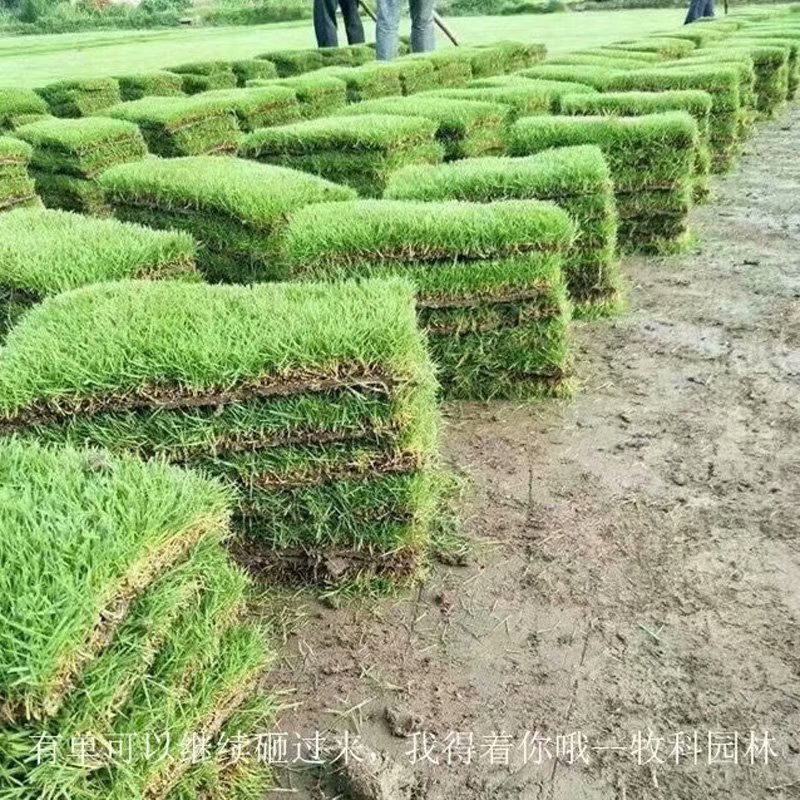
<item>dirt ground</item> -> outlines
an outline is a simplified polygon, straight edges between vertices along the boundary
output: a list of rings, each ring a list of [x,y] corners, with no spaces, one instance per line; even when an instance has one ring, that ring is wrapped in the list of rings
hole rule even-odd
[[[429,800],[650,800],[779,800],[800,795],[800,172],[800,109],[761,129],[736,172],[717,180],[718,202],[695,210],[696,250],[680,257],[627,259],[623,268],[630,282],[630,311],[613,321],[581,325],[576,333],[581,391],[569,404],[449,406],[445,442],[447,460],[468,480],[465,531],[481,545],[470,567],[438,569],[417,595],[363,609],[307,607],[312,622],[290,637],[287,657],[276,667],[272,680],[292,691],[280,727],[284,731],[344,730],[410,764],[426,743],[441,763],[417,762],[418,798]],[[302,799],[332,797],[295,769],[280,773],[282,792]],[[385,718],[387,706],[413,715],[408,727],[417,737],[393,737]]]

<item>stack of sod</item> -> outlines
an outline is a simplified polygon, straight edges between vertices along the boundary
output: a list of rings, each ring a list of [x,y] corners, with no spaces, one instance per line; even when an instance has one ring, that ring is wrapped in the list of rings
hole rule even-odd
[[[626,57],[618,58],[615,52],[609,51],[603,54],[580,54],[572,53],[547,60],[547,64],[600,67],[606,69],[636,69],[649,66],[652,61]]]
[[[572,55],[580,56],[582,55],[606,58],[610,57],[617,61],[621,62],[630,60],[635,63],[656,63],[665,61],[664,57],[658,53],[645,51],[631,51],[618,49],[614,50],[608,50],[601,47],[597,47],[573,52]]]
[[[230,492],[206,477],[160,463],[146,465],[128,455],[114,456],[105,451],[45,446],[29,438],[36,430],[31,417],[19,427],[23,437],[5,436],[0,443],[0,560],[3,564],[0,623],[0,772],[4,799],[19,800],[66,797],[88,800],[159,800],[194,784],[181,750],[183,739],[201,731],[213,741],[236,724],[251,739],[274,711],[272,699],[255,694],[269,660],[263,632],[244,619],[249,584],[243,573],[231,563],[221,546],[228,535]],[[54,742],[54,756],[37,757],[37,742]],[[160,758],[147,758],[146,736],[157,745]],[[13,407],[13,390],[4,385],[3,405]],[[82,754],[71,746],[80,737],[88,744]],[[130,741],[124,755],[112,742]]]
[[[0,88],[0,131],[11,130],[18,126],[19,118],[39,117],[48,115],[49,109],[44,100],[32,90],[7,88]]]
[[[741,103],[741,83],[739,74],[733,66],[691,65],[672,69],[652,69],[629,72],[619,72],[607,82],[606,90],[659,92],[674,90],[700,90],[709,93],[712,99],[712,107],[709,126],[712,152],[712,167],[715,172],[720,172],[730,168],[734,162],[739,147]]]
[[[204,99],[229,103],[235,114],[241,131],[250,132],[259,128],[286,123],[300,118],[300,107],[295,93],[291,88],[273,83],[266,86],[237,89],[226,89],[207,92],[203,95]]]
[[[245,536],[238,546],[251,565],[266,564],[317,580],[408,579],[427,553],[435,500],[435,464],[438,422],[434,370],[416,322],[412,287],[402,280],[329,285],[299,284],[216,286],[178,282],[126,282],[86,287],[49,299],[24,317],[8,338],[0,364],[0,430],[20,430],[48,441],[79,441],[188,465],[227,480],[238,490],[238,520]]]
[[[699,26],[695,25],[685,25],[683,28],[673,29],[655,35],[659,37],[678,38],[688,39],[693,42],[697,48],[702,48],[724,39],[729,35],[729,31],[710,25]]]
[[[285,78],[278,81],[248,81],[248,87],[258,87],[276,85],[289,88],[294,92],[299,105],[299,112],[302,117],[308,119],[329,115],[347,104],[347,84],[339,78],[317,72],[311,74]]]
[[[458,202],[429,203],[382,200],[360,200],[349,203],[311,206],[294,213],[286,230],[284,258],[295,280],[323,279],[335,282],[374,276],[399,275],[410,278],[416,287],[418,312],[446,393],[452,398],[527,398],[568,394],[571,368],[569,329],[570,311],[562,266],[575,234],[575,226],[563,211],[550,204],[513,200],[485,204]]]
[[[108,219],[99,219],[61,211],[34,209],[17,209],[0,216],[0,340],[25,309],[47,297],[87,284],[129,278],[199,280],[199,275],[194,268],[195,245],[191,237],[183,233],[157,231]]]
[[[197,258],[198,266],[208,280],[246,283],[281,277],[274,259],[276,235],[289,212],[303,205],[316,202],[352,199],[353,190],[331,184],[314,176],[233,158],[200,156],[166,160],[152,159],[118,167],[104,173],[100,181],[117,218],[159,228],[185,230],[201,243]]]
[[[588,94],[584,93],[564,96],[561,102],[561,112],[566,115],[590,116],[599,114],[606,115],[635,116],[679,110],[688,112],[697,122],[700,139],[694,194],[696,200],[708,199],[710,192],[708,179],[711,168],[710,127],[709,123],[712,105],[711,96],[706,92],[694,90],[651,92],[615,92]]]
[[[59,117],[77,117],[88,116],[99,110],[120,102],[120,91],[118,82],[112,78],[94,78],[96,79],[68,80],[60,81],[35,90],[45,100],[52,114]]]
[[[507,108],[501,104],[479,101],[480,93],[474,92],[471,100],[450,98],[437,95],[399,98],[395,97],[368,101],[354,105],[348,110],[347,114],[394,115],[405,117],[424,117],[437,123],[436,137],[443,147],[446,159],[466,158],[503,152],[505,144],[505,129],[508,118]]]
[[[481,45],[478,49],[490,49],[500,56],[502,64],[501,73],[509,73],[532,66],[544,60],[547,54],[546,45],[538,43],[525,43],[513,41],[501,41],[488,45]],[[473,60],[473,71],[477,77],[491,73],[481,71],[482,66],[479,59],[477,63]],[[491,74],[498,74],[492,70]]]
[[[465,86],[472,78],[472,63],[465,59],[457,60],[448,57],[449,51],[440,50],[435,52],[410,54],[403,57],[400,61],[415,61],[422,60],[432,65],[435,73],[435,86],[444,87],[456,88]]]
[[[29,175],[28,166],[33,154],[32,148],[27,144],[19,140],[0,136],[0,213],[22,206],[38,205],[40,201],[36,195],[34,182]]]
[[[211,90],[237,87],[238,79],[230,64],[223,61],[212,61],[210,62],[199,62],[183,64],[169,68],[170,71],[181,76],[183,91],[188,94],[195,94]]]
[[[552,107],[551,93],[520,83],[513,85],[486,87],[474,87],[436,90],[415,98],[415,102],[424,101],[428,103],[441,102],[443,98],[466,105],[471,105],[476,102],[485,105],[505,108],[504,119],[508,123],[519,117],[550,112]]]
[[[230,68],[237,77],[237,85],[241,88],[246,86],[248,81],[253,80],[266,80],[279,78],[276,66],[265,59],[246,59],[230,62]]]
[[[571,300],[578,316],[591,317],[614,313],[621,305],[619,262],[616,245],[617,222],[613,183],[608,166],[600,149],[593,145],[549,150],[530,157],[471,159],[446,165],[408,167],[393,174],[386,193],[387,198],[401,200],[435,201],[454,200],[484,203],[512,199],[534,199],[554,202],[568,213],[578,226],[577,237],[565,259],[564,270]]]
[[[739,38],[731,39],[732,44],[742,43],[749,45],[761,45],[780,46],[788,49],[789,53],[788,60],[788,99],[792,99],[796,96],[797,90],[800,85],[800,29],[794,34],[790,31],[769,33],[753,32],[747,32],[747,38]]]
[[[305,171],[352,187],[364,196],[381,196],[389,175],[398,168],[412,163],[437,163],[443,159],[444,153],[442,146],[436,139],[438,123],[423,117],[408,117],[391,115],[366,114],[362,116],[330,117],[256,131],[243,139],[239,151],[241,156]]]
[[[601,148],[609,164],[614,182],[618,208],[620,243],[627,248],[655,252],[671,251],[684,245],[688,237],[688,215],[691,208],[699,137],[697,122],[685,111],[634,117],[596,117],[546,116],[525,118],[515,122],[510,131],[509,154],[519,156],[533,154],[549,148],[569,145],[594,144]]]
[[[438,73],[430,61],[422,59],[408,59],[395,62],[395,66],[398,71],[402,92],[405,96],[432,89],[437,87],[437,79]]]
[[[376,56],[375,51],[371,46],[364,44],[353,45],[338,47],[324,47],[319,49],[319,53],[327,66],[358,66],[375,60]]]
[[[141,160],[148,153],[139,128],[129,122],[101,117],[87,117],[72,119],[48,118],[19,128],[14,134],[33,147],[31,173],[35,180],[37,191],[46,206],[101,215],[108,211],[96,178],[105,169],[126,162]]]
[[[198,97],[146,97],[139,100],[120,104],[104,110],[104,116],[130,121],[138,125],[151,152],[164,157],[172,157],[231,152],[235,151],[240,134],[234,110],[230,100]]]
[[[368,63],[358,67],[328,67],[314,73],[337,78],[345,82],[347,89],[347,96],[348,102],[358,102],[368,99],[402,94],[401,68],[394,63],[381,61]]]
[[[274,64],[279,77],[288,77],[320,69],[326,66],[325,59],[320,50],[284,50],[269,52],[261,55],[257,58],[267,60]]]
[[[532,110],[528,115],[524,113],[527,108],[541,108],[543,96],[547,98],[547,111],[557,113],[560,107],[560,99],[567,94],[582,93],[596,93],[596,89],[585,84],[556,80],[541,80],[512,75],[472,80],[466,89],[480,89],[482,98],[507,105],[512,108],[512,115],[525,116],[541,112]]]
[[[600,91],[607,89],[618,74],[633,71],[613,69],[591,65],[551,64],[546,63],[514,73],[516,77],[539,80],[568,82],[584,84]]]
[[[763,116],[774,116],[787,100],[789,91],[789,58],[792,48],[788,46],[763,44],[749,44],[731,39],[718,47],[713,48],[713,52],[720,57],[727,58],[738,52],[743,52],[753,60],[755,76],[756,109]]]
[[[120,89],[121,100],[126,102],[140,99],[147,96],[179,96],[183,94],[183,81],[181,76],[171,72],[162,71],[158,72],[141,73],[118,76],[117,79]]]
[[[664,37],[651,37],[638,40],[634,40],[607,45],[602,48],[609,51],[654,52],[666,59],[678,59],[688,57],[697,47],[695,42],[689,39]]]

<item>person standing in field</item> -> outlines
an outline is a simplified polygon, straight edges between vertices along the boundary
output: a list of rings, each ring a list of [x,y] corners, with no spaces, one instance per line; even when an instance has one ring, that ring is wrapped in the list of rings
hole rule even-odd
[[[400,0],[377,0],[376,43],[377,58],[381,60],[390,60],[396,57],[399,44],[399,20],[401,11]],[[429,52],[435,50],[434,8],[435,0],[409,0],[409,5],[412,25],[411,32],[411,52]]]
[[[336,17],[337,7],[341,7],[348,44],[360,44],[365,42],[365,35],[363,25],[359,13],[358,0],[314,0],[313,21],[318,47],[338,47],[337,21]]]
[[[684,24],[690,24],[703,17],[715,17],[714,0],[691,0],[688,13]]]

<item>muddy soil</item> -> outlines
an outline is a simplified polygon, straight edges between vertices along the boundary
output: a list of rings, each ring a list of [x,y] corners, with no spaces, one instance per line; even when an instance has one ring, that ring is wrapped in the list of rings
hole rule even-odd
[[[294,690],[280,726],[284,732],[346,731],[408,763],[437,737],[431,758],[415,764],[419,797],[431,800],[651,800],[779,800],[800,797],[800,246],[800,110],[762,127],[736,171],[716,181],[717,202],[695,210],[696,249],[681,257],[628,259],[623,267],[630,282],[630,309],[614,321],[581,325],[577,331],[581,391],[571,403],[462,405],[447,408],[446,458],[468,481],[465,530],[479,545],[476,562],[465,568],[439,568],[417,595],[365,609],[309,607],[310,623],[290,637],[288,654],[272,675],[279,686]],[[280,773],[281,787],[300,799],[333,797],[294,768]],[[399,731],[395,714],[387,722],[387,706],[407,715]]]

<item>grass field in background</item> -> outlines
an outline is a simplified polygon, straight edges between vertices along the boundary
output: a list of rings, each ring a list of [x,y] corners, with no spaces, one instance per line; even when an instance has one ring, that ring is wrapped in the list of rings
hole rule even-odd
[[[191,28],[146,31],[108,31],[71,34],[8,37],[0,38],[0,86],[36,87],[61,78],[105,76],[129,72],[142,72],[188,61],[248,58],[271,49],[316,46],[311,21],[304,21],[263,26]],[[450,18],[449,24],[463,43],[488,43],[503,39],[545,42],[550,53],[558,53],[634,36],[638,37],[682,23],[685,12],[679,8],[561,14]],[[368,38],[373,39],[374,25],[366,19]],[[340,25],[340,38],[345,40]],[[403,28],[410,24],[404,19]]]

